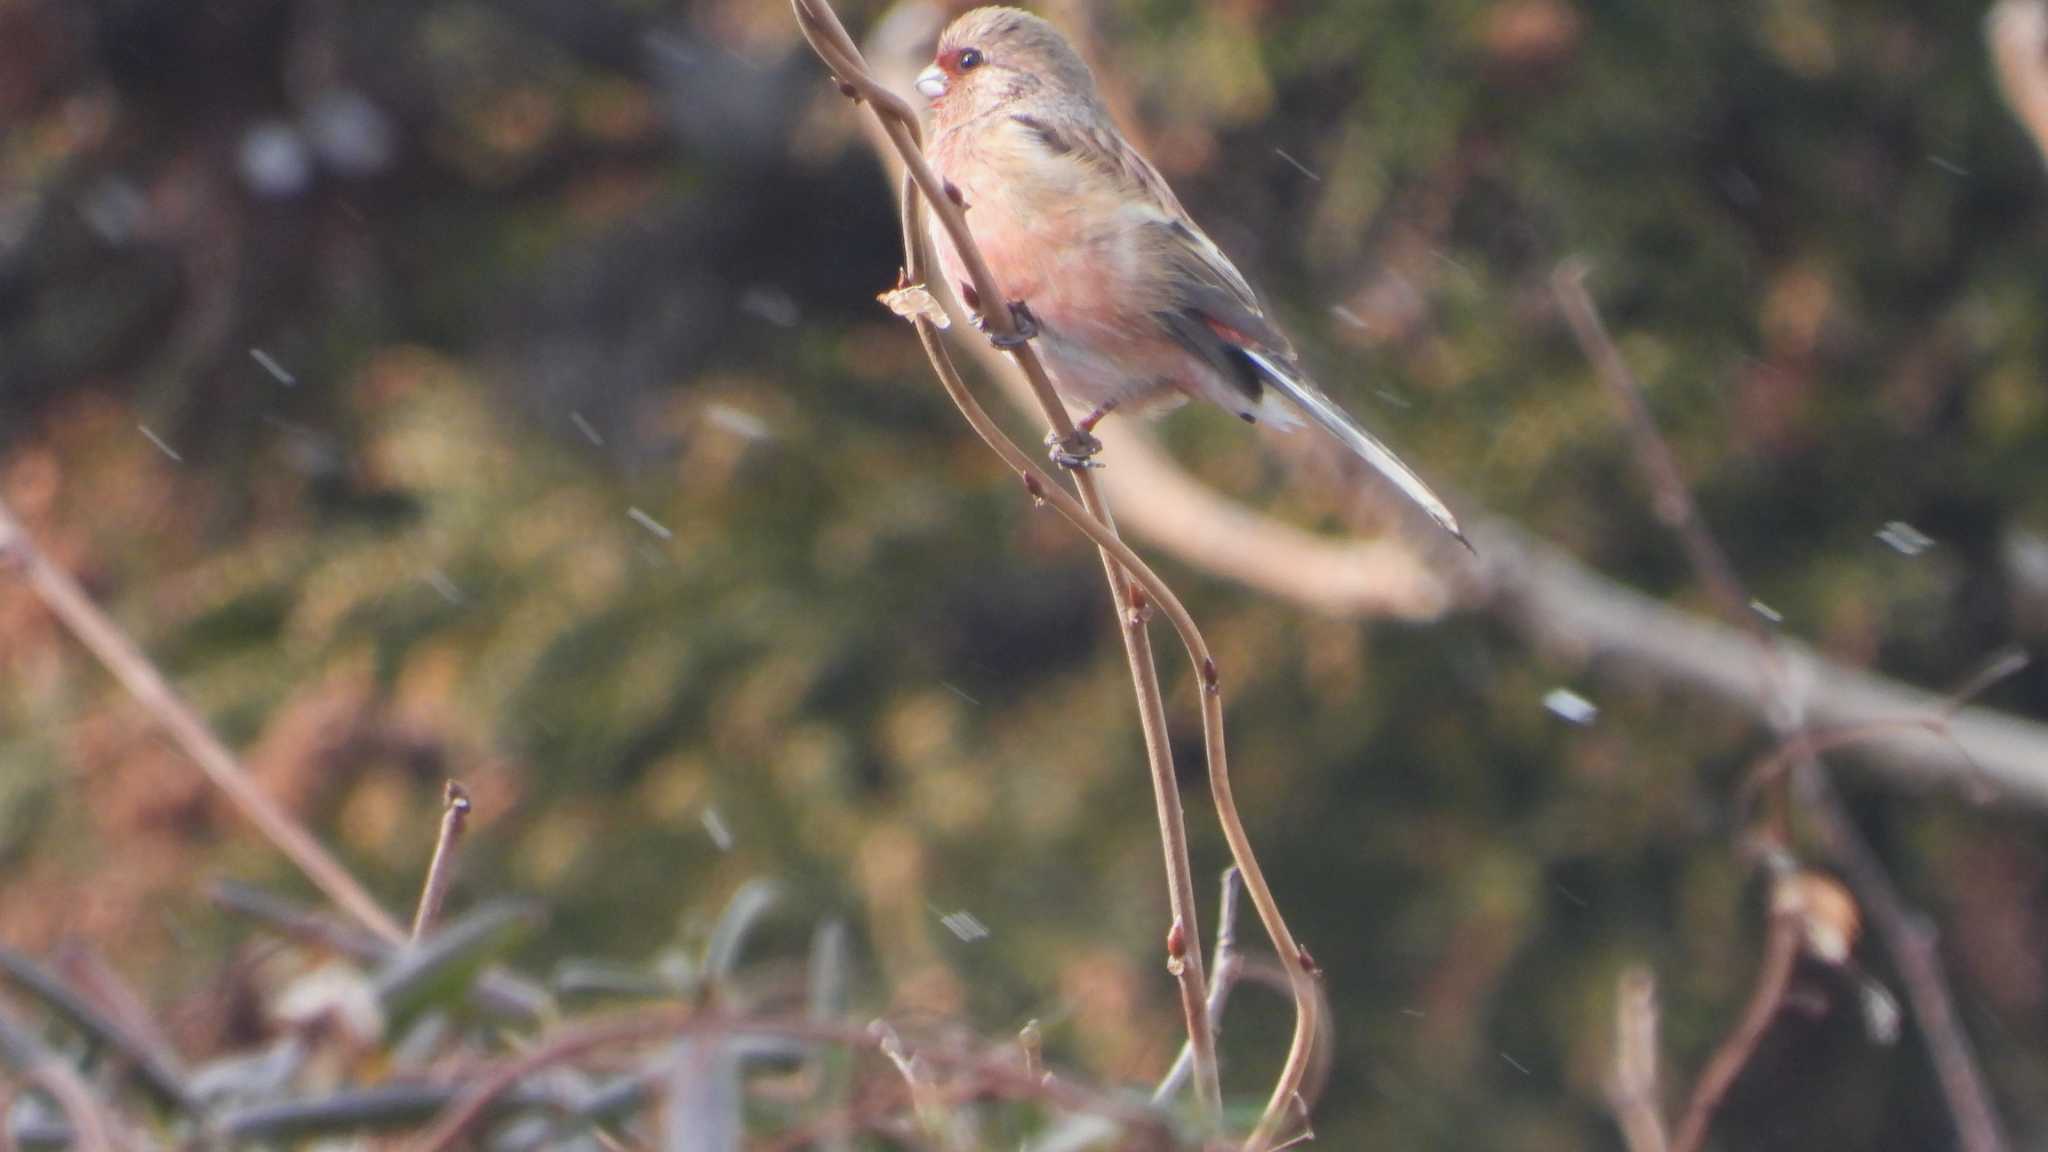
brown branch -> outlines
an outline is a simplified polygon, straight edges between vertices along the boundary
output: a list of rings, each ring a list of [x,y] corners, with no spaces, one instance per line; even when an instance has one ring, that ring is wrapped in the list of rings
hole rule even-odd
[[[1119,540],[1089,472],[1074,476],[1082,507],[1055,486],[990,420],[961,382],[929,317],[912,318],[937,376],[977,433],[1024,479],[1028,490],[1060,511],[1100,547],[1120,613],[1151,760],[1169,872],[1173,920],[1184,940],[1200,940],[1182,833],[1178,831],[1178,791],[1164,742],[1163,713],[1144,629],[1146,603],[1156,604],[1180,635],[1199,677],[1205,747],[1212,795],[1225,837],[1262,921],[1290,975],[1296,1010],[1295,1036],[1272,1096],[1246,1147],[1266,1150],[1287,1114],[1304,1105],[1301,1091],[1314,1054],[1319,998],[1312,962],[1295,942],[1264,879],[1236,808],[1228,777],[1218,668],[1193,620],[1170,590]],[[969,234],[962,211],[921,155],[919,124],[906,103],[874,78],[826,0],[793,0],[804,35],[850,94],[868,102],[906,168],[904,213],[907,272],[920,283],[926,266],[920,201],[930,205],[967,265],[982,307],[984,328],[998,336],[1015,336],[1016,330],[1004,297]],[[1221,1095],[1215,1085],[1213,1039],[1204,1025],[1206,996],[1198,947],[1178,958],[1183,1012],[1196,1055],[1197,1090],[1213,1115]],[[1055,433],[1065,439],[1073,425],[1028,343],[1010,349]]]
[[[1708,586],[1724,619],[1747,629],[1756,640],[1768,638],[1752,610],[1731,563],[1706,527],[1672,451],[1656,425],[1640,385],[1614,345],[1584,284],[1589,266],[1575,258],[1562,263],[1553,274],[1553,288],[1578,344],[1595,366],[1595,373],[1624,417],[1639,469],[1652,488],[1656,516],[1680,539],[1690,564]]]
[[[230,802],[330,900],[387,941],[404,942],[406,933],[318,841],[252,780],[223,742],[168,684],[160,672],[116,623],[94,604],[74,579],[47,559],[4,502],[0,500],[0,557],[7,558],[45,605],[155,719]]]
[[[1213,575],[1329,616],[1434,621],[1469,598],[1471,581],[1456,581],[1448,566],[1464,563],[1447,557],[1443,566],[1430,557],[1447,549],[1425,549],[1398,533],[1363,539],[1324,536],[1308,532],[1217,493],[1176,465],[1135,421],[1109,421],[1096,430],[1114,467],[1105,469],[1101,482],[1120,508],[1127,508],[1135,530],[1177,560]]]
[[[438,918],[452,879],[456,853],[471,809],[471,800],[460,782],[448,780],[444,789],[444,808],[434,851],[412,925],[411,938],[415,943],[426,935]]]
[[[1675,686],[1712,696],[1769,723],[1778,704],[1758,680],[1756,645],[1739,626],[1725,626],[1668,605],[1593,572],[1565,554],[1498,519],[1475,522],[1471,534],[1483,560],[1490,609],[1536,645],[1583,659],[1610,660]],[[2048,809],[2048,725],[1973,706],[1952,713],[1943,735],[1900,733],[1898,739],[1862,746],[1857,761],[1894,786],[1915,791],[1948,786],[1974,794],[1989,782],[2002,800]],[[1800,684],[1808,717],[1816,728],[1841,729],[1908,716],[1936,716],[1949,705],[1946,697],[1831,661],[1800,642],[1779,636],[1772,641],[1790,683]]]
[[[1722,1100],[1749,1061],[1784,1002],[1801,946],[1801,922],[1796,910],[1774,906],[1763,957],[1749,1001],[1734,1029],[1729,1033],[1701,1073],[1672,1145],[1672,1152],[1697,1152],[1703,1146],[1712,1118]]]
[[[1224,870],[1219,900],[1216,936],[1209,972],[1211,979],[1205,1011],[1208,1029],[1212,1035],[1220,1037],[1222,1020],[1230,996],[1245,969],[1245,961],[1236,944],[1236,925],[1242,891],[1241,877],[1235,867]],[[1184,1043],[1173,1064],[1152,1095],[1154,1103],[1166,1103],[1178,1094],[1193,1069],[1193,1048],[1191,1043]]]
[[[1606,1093],[1630,1152],[1667,1152],[1669,1142],[1660,1101],[1658,1017],[1654,976],[1646,969],[1638,968],[1625,972],[1619,984],[1616,1009],[1616,1041],[1614,1065]]]
[[[1838,863],[1891,956],[1924,1041],[1957,1130],[1958,1146],[1966,1152],[2003,1152],[2008,1143],[1973,1048],[1959,1019],[1937,947],[1936,933],[1924,917],[1908,907],[1878,857],[1858,831],[1818,761],[1809,760],[1792,780],[1821,839]]]
[[[1792,779],[1801,809],[1821,830],[1823,841],[1840,864],[1892,956],[1925,1039],[1962,1148],[1969,1152],[2003,1152],[2006,1143],[1973,1049],[1954,1012],[1953,1000],[1927,928],[1906,908],[1881,861],[1864,842],[1830,783],[1825,765],[1809,745]],[[1559,300],[1583,348],[1628,421],[1646,479],[1656,493],[1660,517],[1680,535],[1698,576],[1707,583],[1730,624],[1748,631],[1757,666],[1761,711],[1782,742],[1790,744],[1806,737],[1815,718],[1807,685],[1784,642],[1759,626],[1747,607],[1749,600],[1732,565],[1704,523],[1643,400],[1641,388],[1614,347],[1583,284],[1584,264],[1567,260],[1553,278]],[[1955,709],[1952,700],[1945,709],[1924,709],[1943,716]],[[1774,913],[1773,936],[1781,931]],[[1718,1059],[1708,1072],[1717,1075]]]
[[[1011,356],[1030,382],[1041,409],[1060,440],[1071,439],[1075,429],[1034,350],[1018,337],[1015,317],[966,226],[964,213],[923,158],[920,123],[908,103],[874,78],[853,41],[826,0],[794,0],[797,21],[808,42],[838,77],[846,94],[866,101],[905,169],[902,209],[906,275],[916,284],[926,283],[927,254],[921,204],[930,204],[967,264],[982,302],[985,331],[1011,342]],[[1185,828],[1143,603],[1113,550],[1097,539],[1132,677],[1153,786],[1168,880],[1170,920],[1183,934],[1199,936]],[[1185,1022],[1197,1050],[1198,1098],[1212,1122],[1221,1122],[1220,1084],[1215,1073],[1213,1041],[1204,1028],[1205,973],[1198,954],[1172,960]],[[1108,539],[1116,539],[1113,520],[1088,471],[1078,469],[1073,478],[1082,503],[1082,515]],[[929,317],[917,316],[915,322],[929,358],[943,381],[952,368]],[[1041,499],[1056,489],[1034,465],[1018,469]],[[975,428],[992,447],[1009,442],[991,421]],[[955,374],[947,389],[964,413],[967,393]]]
[[[1735,798],[1736,828],[1748,828],[1751,823],[1750,814],[1760,795],[1768,790],[1777,790],[1797,765],[1830,752],[1894,739],[1901,733],[1926,732],[1941,733],[1944,722],[1936,716],[1872,722],[1838,730],[1808,730],[1797,732],[1779,741],[1768,754],[1757,761],[1743,777]],[[1790,834],[1782,812],[1772,812],[1765,820],[1767,842],[1774,848],[1789,842]]]

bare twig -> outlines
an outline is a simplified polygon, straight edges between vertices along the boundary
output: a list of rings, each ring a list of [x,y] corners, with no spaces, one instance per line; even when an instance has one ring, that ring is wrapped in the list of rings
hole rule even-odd
[[[1954,1012],[1953,1000],[1928,930],[1905,907],[1881,862],[1863,841],[1828,779],[1826,768],[1809,743],[1791,778],[1801,809],[1820,828],[1823,841],[1843,868],[1895,962],[1929,1051],[1961,1145],[1968,1152],[2001,1152],[2007,1145],[1971,1045]],[[1781,741],[1790,744],[1807,739],[1814,717],[1807,686],[1781,640],[1755,622],[1738,576],[1705,524],[1643,400],[1641,388],[1614,347],[1584,286],[1585,266],[1575,259],[1560,266],[1552,282],[1578,340],[1627,419],[1647,481],[1656,493],[1659,516],[1680,535],[1696,571],[1731,624],[1748,632],[1754,646],[1762,711]],[[1741,1063],[1721,1071],[1718,1059],[1708,1072],[1733,1078]],[[1777,949],[1780,917],[1773,916],[1772,947]],[[1953,713],[1953,700],[1947,709],[1914,709],[1939,715]]]
[[[1859,898],[1873,928],[1885,942],[1923,1038],[1957,1130],[1959,1148],[1967,1152],[2001,1152],[2009,1146],[1973,1048],[1957,1015],[1931,924],[1905,904],[1884,866],[1852,822],[1820,763],[1810,760],[1792,779],[1807,815]]]
[[[964,212],[923,158],[921,126],[911,107],[870,73],[859,50],[826,0],[794,0],[798,23],[813,48],[839,78],[848,94],[866,101],[906,172],[901,200],[906,276],[911,284],[926,284],[928,261],[922,205],[929,204],[969,266],[988,334],[1008,342],[1010,358],[1022,371],[1057,439],[1071,440],[1075,427],[1033,348],[1019,337],[1016,318],[966,227]],[[1168,880],[1170,921],[1185,934],[1200,936],[1184,824],[1157,674],[1146,626],[1145,600],[1131,582],[1136,573],[1097,538],[1132,677],[1153,786]],[[1207,979],[1200,958],[1173,963],[1185,1023],[1198,1051],[1198,1096],[1212,1120],[1220,1120],[1220,1086],[1214,1073],[1213,1040],[1200,1034]],[[1114,521],[1089,469],[1072,475],[1084,515],[1110,540],[1117,539]],[[914,319],[929,358],[943,380],[952,367],[930,319],[921,315]],[[1056,487],[1020,452],[1010,463],[1020,471],[1034,495],[1046,500]],[[975,429],[1000,454],[1008,439],[990,420]],[[964,386],[946,388],[965,415],[972,401]]]
[[[1633,968],[1622,975],[1617,995],[1615,1059],[1607,1094],[1630,1152],[1666,1152],[1670,1144],[1660,1102],[1658,1015],[1655,980],[1648,968]]]
[[[1673,1152],[1699,1152],[1717,1108],[1750,1059],[1783,1004],[1800,949],[1801,927],[1797,911],[1774,905],[1764,954],[1749,1001],[1739,1020],[1701,1072],[1671,1148]]]
[[[1767,791],[1777,790],[1796,766],[1828,752],[1896,739],[1901,733],[1928,732],[1939,735],[1944,731],[1944,720],[1938,716],[1872,722],[1838,730],[1807,729],[1785,737],[1751,767],[1739,784],[1735,804],[1737,829],[1747,828],[1758,797]],[[1766,834],[1772,848],[1788,843],[1791,834],[1781,811],[1770,814]]]
[[[1268,1105],[1247,1147],[1269,1149],[1278,1125],[1303,1104],[1301,1090],[1314,1054],[1319,998],[1313,964],[1294,940],[1265,881],[1235,807],[1224,748],[1219,672],[1200,632],[1177,598],[1118,538],[1090,474],[1075,476],[1081,507],[1056,486],[997,428],[962,384],[929,318],[912,318],[937,375],[978,434],[1024,479],[1028,491],[1056,508],[1101,548],[1119,611],[1148,746],[1168,868],[1172,918],[1185,939],[1199,939],[1198,925],[1160,699],[1144,628],[1146,603],[1155,604],[1180,634],[1198,675],[1209,778],[1220,824],[1256,909],[1290,976],[1296,1010],[1295,1038]],[[921,203],[929,203],[969,269],[987,330],[1003,338],[1017,335],[1007,302],[969,233],[961,210],[922,157],[918,119],[907,103],[874,78],[826,0],[793,0],[801,29],[849,94],[868,102],[908,173],[903,197],[907,274],[920,283],[927,266]],[[1212,1116],[1218,1105],[1212,1036],[1208,1035],[1204,975],[1198,948],[1186,952],[1178,974],[1184,1015],[1195,1054],[1197,1092]],[[1029,344],[1020,344],[1010,351],[1057,435],[1070,436],[1073,424]]]
[[[1996,793],[1996,784],[1981,771],[1966,747],[1954,738],[1951,724],[1971,700],[2030,665],[2030,656],[2021,649],[2008,649],[1996,654],[1939,703],[1938,709],[1928,715],[1881,718],[1839,729],[1805,728],[1786,737],[1745,775],[1737,793],[1737,826],[1747,826],[1749,814],[1758,794],[1781,783],[1794,766],[1838,749],[1895,741],[1900,734],[1926,733],[1948,742],[1969,771],[1982,800]],[[1770,834],[1777,843],[1784,843],[1789,836],[1781,813],[1773,813]]]
[[[10,556],[30,588],[158,722],[242,814],[336,904],[379,935],[395,943],[406,939],[405,932],[303,826],[282,809],[250,778],[228,748],[168,684],[160,672],[116,624],[97,607],[73,579],[46,558],[4,502],[0,500],[0,552]]]
[[[1241,877],[1236,868],[1225,869],[1221,883],[1217,930],[1209,973],[1211,978],[1206,1007],[1206,1017],[1211,1034],[1220,1038],[1222,1021],[1229,998],[1245,969],[1245,961],[1236,944],[1236,926],[1242,891]],[[1155,1103],[1169,1102],[1186,1083],[1193,1068],[1192,1044],[1184,1043],[1169,1071],[1155,1090],[1152,1098]]]
[[[941,1146],[959,1151],[962,1143],[947,1096],[936,1080],[931,1064],[921,1055],[905,1048],[898,1034],[884,1022],[876,1021],[869,1029],[876,1039],[876,1047],[900,1076],[906,1088],[912,1112],[927,1137]]]
[[[450,780],[445,783],[443,812],[436,843],[411,930],[411,939],[416,942],[430,930],[438,918],[452,878],[456,854],[471,808],[470,798],[460,782]]]
[[[1038,1019],[1028,1020],[1019,1033],[1019,1047],[1027,1074],[1036,1077],[1041,1077],[1045,1074],[1043,1050],[1043,1031]]]
[[[1724,619],[1745,628],[1758,641],[1768,637],[1747,603],[1734,569],[1705,526],[1675,458],[1656,425],[1641,388],[1611,340],[1584,283],[1589,266],[1575,258],[1560,265],[1552,278],[1557,297],[1577,340],[1625,420],[1639,468],[1652,488],[1653,506],[1659,519],[1678,536],[1695,571],[1701,574]]]

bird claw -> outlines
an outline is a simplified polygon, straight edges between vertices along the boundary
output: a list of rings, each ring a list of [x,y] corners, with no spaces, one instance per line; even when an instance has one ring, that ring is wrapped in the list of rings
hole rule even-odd
[[[1041,327],[1025,301],[1012,299],[1008,304],[1014,335],[990,332],[984,320],[977,314],[975,318],[976,325],[984,334],[992,345],[1000,350],[1009,351],[1020,347],[1040,335]]]
[[[1062,439],[1057,431],[1049,431],[1045,439],[1051,461],[1064,469],[1073,470],[1102,468],[1102,463],[1094,458],[1103,448],[1102,442],[1090,433],[1077,429],[1071,438]]]

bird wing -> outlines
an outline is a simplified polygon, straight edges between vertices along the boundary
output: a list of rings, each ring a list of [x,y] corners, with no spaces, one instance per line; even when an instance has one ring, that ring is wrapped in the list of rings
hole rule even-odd
[[[1157,170],[1104,119],[1097,121],[1019,113],[1011,118],[1047,151],[1085,165],[1114,182],[1145,217],[1140,223],[1142,243],[1164,302],[1154,315],[1171,337],[1213,366],[1256,407],[1267,384],[1389,480],[1456,539],[1466,541],[1453,513],[1415,472],[1310,381],[1300,369],[1289,341],[1267,318],[1254,290],[1225,254],[1191,219]]]
[[[1185,215],[1177,199],[1159,172],[1130,144],[1106,117],[1084,118],[1045,109],[1013,114],[1011,120],[1031,135],[1049,153],[1070,158],[1091,167],[1121,187],[1129,199],[1149,203],[1165,215]]]
[[[1036,113],[1012,115],[1012,120],[1047,152],[1084,166],[1113,184],[1138,218],[1133,235],[1144,256],[1141,260],[1163,303],[1157,317],[1173,336],[1235,379],[1244,373],[1220,345],[1224,342],[1247,344],[1287,363],[1295,356],[1286,338],[1267,318],[1254,290],[1220,248],[1193,222],[1161,174],[1105,119]],[[1255,400],[1259,389],[1255,377],[1247,385]],[[1225,330],[1220,337],[1212,330],[1218,326]]]

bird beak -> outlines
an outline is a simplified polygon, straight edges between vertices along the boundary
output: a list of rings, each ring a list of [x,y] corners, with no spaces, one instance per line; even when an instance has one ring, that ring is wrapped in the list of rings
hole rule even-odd
[[[930,100],[936,100],[945,95],[948,87],[947,77],[938,65],[934,64],[921,71],[915,82],[916,89]]]

